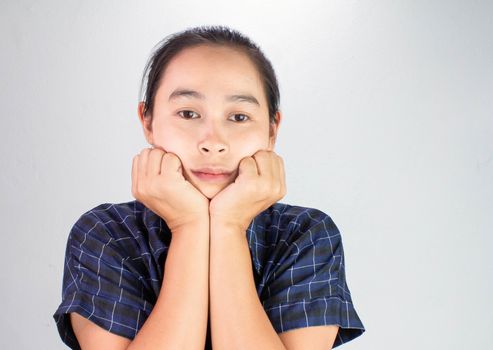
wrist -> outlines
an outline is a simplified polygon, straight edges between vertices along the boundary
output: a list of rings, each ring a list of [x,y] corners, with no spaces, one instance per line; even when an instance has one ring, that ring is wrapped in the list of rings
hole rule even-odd
[[[248,225],[241,224],[240,222],[236,222],[225,219],[221,217],[216,217],[210,216],[210,229],[211,235],[228,234],[233,234],[237,233],[242,235],[247,231]]]
[[[183,220],[183,221],[170,227],[173,236],[178,235],[187,235],[185,234],[201,235],[201,232],[209,232],[209,228],[210,220],[208,216],[198,216],[195,218],[187,220]]]

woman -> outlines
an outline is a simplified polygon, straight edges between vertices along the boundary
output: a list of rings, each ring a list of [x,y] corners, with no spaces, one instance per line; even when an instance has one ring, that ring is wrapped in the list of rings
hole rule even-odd
[[[54,315],[62,340],[73,349],[204,349],[260,349],[311,349],[337,346],[362,334],[364,328],[354,308],[345,279],[343,247],[339,231],[329,216],[320,210],[278,203],[286,192],[283,160],[273,151],[281,118],[278,86],[273,68],[258,47],[242,34],[225,26],[193,28],[170,36],[159,45],[146,66],[143,79],[144,96],[139,104],[138,113],[146,139],[151,146],[134,157],[132,167],[132,193],[136,200],[117,204],[102,204],[83,214],[71,230],[67,243],[62,302]]]

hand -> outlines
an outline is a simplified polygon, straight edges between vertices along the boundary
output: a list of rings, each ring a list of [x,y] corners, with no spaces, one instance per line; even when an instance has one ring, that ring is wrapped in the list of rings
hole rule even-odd
[[[200,221],[209,219],[209,199],[184,178],[182,171],[182,164],[180,159],[175,154],[167,152],[158,148],[146,148],[141,151],[139,155],[134,156],[132,166],[132,194],[135,198],[162,218],[163,218],[171,231],[175,232],[183,227]]]
[[[258,214],[272,205],[285,196],[286,192],[284,165],[282,158],[272,151],[260,150],[250,157],[246,157],[241,160],[239,166],[239,174],[233,183],[228,186],[212,198],[209,209],[211,221],[218,222],[222,224],[231,225],[239,227],[244,233],[251,222]]]

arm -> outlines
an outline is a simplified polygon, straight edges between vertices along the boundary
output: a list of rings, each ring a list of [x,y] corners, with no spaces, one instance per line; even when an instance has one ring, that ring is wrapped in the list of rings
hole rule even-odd
[[[210,301],[211,313],[211,329],[213,348],[218,350],[225,349],[286,349],[267,316],[257,295],[253,274],[249,248],[244,232],[235,227],[218,224],[211,221]]]
[[[107,331],[79,315],[72,313],[71,318],[74,331],[83,350],[102,349],[126,349],[130,350],[139,349],[203,349],[207,330],[208,310],[209,236],[209,223],[206,219],[191,226],[187,226],[178,232],[173,232],[172,239],[165,264],[165,271],[161,290],[156,303],[151,313],[133,341]]]
[[[246,237],[246,230],[256,215],[266,209],[285,195],[286,191],[283,160],[273,152],[260,150],[251,157],[244,158],[240,163],[238,176],[236,180],[212,199],[210,205],[211,234],[210,269],[210,302],[212,341],[215,349],[285,349],[289,350],[300,349],[326,349],[333,344],[338,331],[338,325],[325,325],[321,327],[305,327],[278,334],[266,313],[257,295],[248,243]]]
[[[255,217],[285,195],[284,169],[282,159],[273,152],[259,149],[252,157],[245,157],[240,161],[238,177],[211,200],[209,208],[211,229],[210,234],[211,245],[210,256],[210,302],[212,342],[214,349],[286,349],[271,323],[257,295],[250,257],[250,253],[245,233],[249,225]]]
[[[235,227],[211,223],[211,244],[210,287],[211,309],[211,326],[212,340],[214,349],[287,349],[331,349],[338,331],[338,325],[331,325],[299,328],[278,334],[273,327],[257,295],[253,274],[249,248],[245,232]]]

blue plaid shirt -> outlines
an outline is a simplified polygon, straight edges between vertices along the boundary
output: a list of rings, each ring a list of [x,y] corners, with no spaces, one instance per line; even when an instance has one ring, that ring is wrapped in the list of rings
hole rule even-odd
[[[73,349],[81,349],[70,324],[69,313],[76,312],[108,331],[131,339],[135,337],[151,312],[159,294],[165,261],[172,236],[164,220],[135,199],[129,202],[116,204],[101,204],[83,214],[76,222],[70,231],[66,247],[61,303],[53,316],[63,342]],[[346,281],[343,248],[340,232],[330,217],[318,209],[290,205],[277,202],[254,218],[246,232],[252,259],[254,277],[259,298],[274,328],[278,333],[297,328],[322,325],[340,325],[334,348],[359,336],[366,330],[355,310]],[[205,349],[212,349],[209,323]]]

